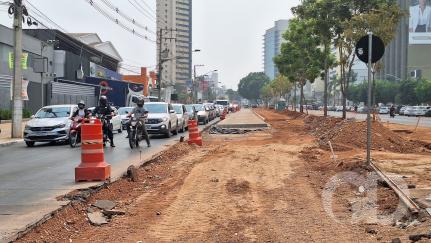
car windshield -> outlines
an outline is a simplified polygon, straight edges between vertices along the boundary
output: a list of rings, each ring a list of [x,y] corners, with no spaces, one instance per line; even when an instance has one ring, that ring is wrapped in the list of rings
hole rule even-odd
[[[227,101],[216,101],[216,104],[226,106],[230,105],[229,104],[229,102]]]
[[[186,105],[186,109],[188,112],[192,112],[193,110],[193,105]]]
[[[195,109],[198,111],[204,111],[204,106],[202,105],[194,105]]]
[[[118,110],[118,114],[121,115],[126,115],[132,111],[134,109],[131,107],[123,107],[119,109]]]
[[[144,107],[149,113],[167,113],[167,104],[145,104]]]
[[[181,105],[174,105],[173,107],[177,115],[178,114],[183,114],[183,110]]]
[[[60,118],[69,117],[70,115],[70,107],[45,107],[47,108],[43,108],[36,113],[35,118],[41,119],[42,118]]]

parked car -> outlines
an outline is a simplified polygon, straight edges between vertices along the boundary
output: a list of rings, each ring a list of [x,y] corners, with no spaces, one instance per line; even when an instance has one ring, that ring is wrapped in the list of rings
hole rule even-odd
[[[359,106],[357,112],[360,113],[367,113],[368,109],[369,108],[365,106],[361,106],[360,108]]]
[[[194,106],[195,105],[185,105],[187,111],[189,116],[189,120],[194,120],[196,115],[197,115],[197,112]]]
[[[415,116],[415,107],[413,106],[408,106],[404,111],[404,115],[407,116]]]
[[[120,117],[122,126],[122,130],[127,130],[127,124],[129,120],[129,116],[128,118],[129,113],[133,110],[133,107],[122,107],[118,109],[118,114]]]
[[[379,114],[389,114],[390,110],[388,107],[380,107],[379,112]]]
[[[405,109],[408,107],[404,106],[403,106],[399,107],[398,115],[399,114],[400,115],[404,115]]]
[[[210,103],[204,103],[203,105],[207,108],[208,108],[209,115],[209,119],[210,121],[214,120],[217,116],[216,111],[214,104]]]
[[[121,134],[123,129],[121,116],[119,114],[117,108],[113,107],[111,107],[113,110],[114,115],[113,115],[111,120],[110,121],[111,125],[112,123],[113,131],[116,131]],[[87,109],[92,113],[94,112],[95,107],[92,107],[90,108]]]
[[[36,142],[67,142],[69,138],[69,132],[71,124],[71,116],[77,109],[77,105],[55,105],[51,106],[47,106],[40,109],[27,123],[24,130],[24,141],[28,147],[33,147]]]
[[[197,112],[197,116],[199,124],[200,123],[207,124],[209,121],[209,108],[205,106],[202,104],[195,104],[194,107]]]
[[[172,105],[164,102],[149,102],[144,104],[144,108],[149,112],[146,125],[146,128],[149,134],[164,134],[167,138],[171,137],[171,134],[176,135],[178,134],[179,127],[179,123],[177,115]]]
[[[220,117],[221,115],[224,111],[225,107],[222,105],[215,105],[215,106],[217,110],[217,117]]]
[[[427,106],[417,106],[414,110],[414,115],[417,116],[425,116],[425,114],[429,111],[431,107]]]
[[[173,105],[172,105],[177,115],[177,116],[179,123],[179,131],[182,133],[188,130],[189,115],[185,105],[181,104],[175,104]]]
[[[426,114],[425,113],[425,117],[431,117],[431,110],[428,110]]]

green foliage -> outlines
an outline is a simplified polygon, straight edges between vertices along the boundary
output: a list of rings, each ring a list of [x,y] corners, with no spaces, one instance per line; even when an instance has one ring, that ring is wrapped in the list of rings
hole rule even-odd
[[[228,95],[228,99],[229,101],[233,101],[237,100],[236,101],[240,100],[240,96],[239,96],[238,92],[231,89],[228,89],[226,92],[227,97]]]
[[[408,105],[415,105],[419,102],[416,91],[417,83],[417,81],[409,80],[405,80],[400,83],[399,91],[396,97],[397,104],[398,103]]]
[[[10,110],[6,110],[0,109],[0,120],[11,120],[12,118],[12,111]],[[32,114],[28,109],[23,109],[23,118],[30,118]]]
[[[262,72],[254,72],[241,79],[239,84],[238,85],[238,93],[243,97],[247,99],[255,101],[260,98],[260,93],[261,89],[266,83],[270,82],[269,78]]]
[[[400,88],[400,84],[398,83],[386,80],[375,80],[375,87],[376,103],[385,103],[383,104],[391,103],[395,103],[396,101],[395,97],[398,95]],[[357,103],[362,102],[367,103],[368,83],[366,82],[360,83],[362,84],[352,86],[349,92],[349,99]]]
[[[429,104],[431,104],[431,80],[423,80],[419,82],[416,88],[416,91],[417,97],[420,103]]]

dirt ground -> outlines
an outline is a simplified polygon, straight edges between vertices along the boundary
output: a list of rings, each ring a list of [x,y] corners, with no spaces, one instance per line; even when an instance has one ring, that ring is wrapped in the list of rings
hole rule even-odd
[[[41,226],[35,228],[17,242],[173,242],[388,242],[399,237],[404,242],[408,240],[409,234],[430,233],[430,224],[426,218],[419,224],[402,229],[391,225],[396,221],[386,224],[378,224],[367,216],[374,208],[382,218],[398,210],[398,198],[391,190],[383,185],[378,185],[376,205],[365,205],[369,207],[357,222],[352,221],[355,207],[362,202],[366,194],[355,186],[346,184],[334,189],[331,203],[324,199],[327,191],[331,190],[327,183],[335,175],[351,170],[361,176],[367,176],[371,170],[363,163],[363,148],[346,145],[349,149],[337,152],[335,161],[328,149],[319,145],[319,138],[304,123],[305,116],[294,114],[282,114],[266,110],[257,110],[272,125],[270,130],[239,135],[204,135],[205,147],[192,146],[182,143],[175,146],[160,157],[140,168],[136,183],[126,179],[115,182],[95,193],[86,201],[74,201]],[[116,209],[124,211],[126,215],[113,217],[105,226],[92,226],[87,219],[87,212],[91,205],[102,198],[116,202]],[[327,210],[328,204],[332,212],[332,216]],[[410,223],[406,217],[403,222]]]

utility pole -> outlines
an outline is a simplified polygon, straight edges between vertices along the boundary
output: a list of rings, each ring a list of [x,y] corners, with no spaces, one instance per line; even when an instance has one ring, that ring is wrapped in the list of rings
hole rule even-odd
[[[163,67],[162,65],[167,61],[172,60],[174,59],[163,59],[162,55],[163,53],[162,48],[162,44],[164,40],[176,40],[176,38],[174,37],[172,37],[172,32],[177,31],[177,29],[172,29],[165,28],[167,29],[160,29],[159,32],[159,54],[158,52],[159,58],[159,65],[158,72],[159,82],[158,87],[159,85],[158,95],[158,99],[160,103],[163,100],[161,99],[162,93],[162,75]],[[163,37],[163,31],[167,31],[171,32],[171,37]]]
[[[23,134],[22,129],[22,112],[23,108],[22,93],[22,69],[21,65],[22,51],[22,25],[23,13],[22,0],[14,0],[14,25],[13,23],[14,31],[14,69],[13,67],[14,74],[12,88],[13,88],[12,101],[12,131],[11,138],[22,138]]]
[[[162,57],[162,48],[163,32],[161,28],[159,31],[159,59],[158,76],[158,100],[159,102],[163,101],[161,99],[162,79],[162,73],[163,69],[162,64],[163,66]]]

